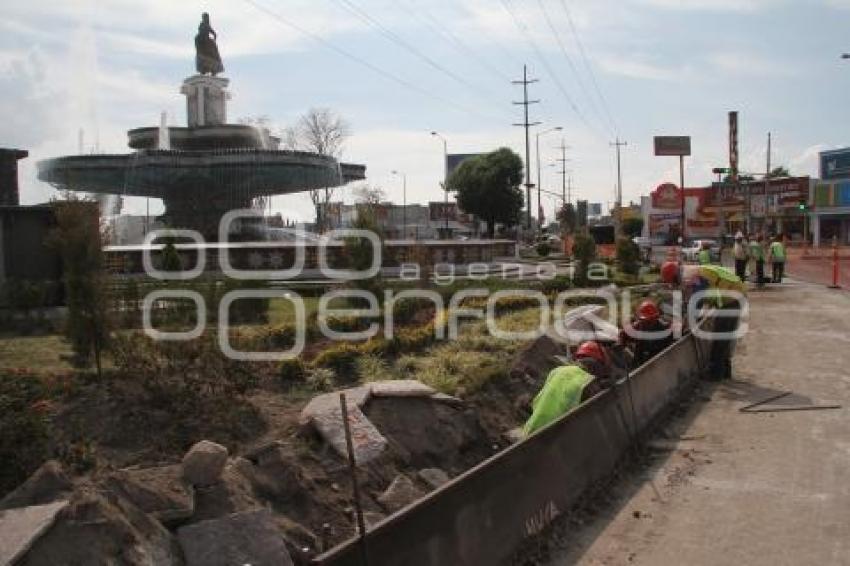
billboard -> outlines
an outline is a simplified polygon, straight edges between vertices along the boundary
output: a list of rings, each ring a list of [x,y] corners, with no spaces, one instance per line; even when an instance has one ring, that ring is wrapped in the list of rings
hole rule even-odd
[[[472,153],[470,154],[448,154],[446,157],[446,167],[447,175],[449,175],[464,161],[470,158],[479,156],[484,154],[478,153]]]
[[[843,149],[821,152],[820,155],[820,178],[824,180],[830,180],[850,178],[850,148],[843,148]]]
[[[687,156],[691,155],[691,140],[689,136],[654,136],[654,148],[656,156]]]

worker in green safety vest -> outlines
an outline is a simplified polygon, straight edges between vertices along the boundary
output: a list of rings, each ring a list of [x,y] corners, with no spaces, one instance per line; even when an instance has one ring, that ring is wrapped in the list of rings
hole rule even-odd
[[[665,262],[661,269],[661,280],[667,284],[681,286],[684,304],[690,306],[690,299],[697,291],[712,291],[708,304],[721,309],[736,310],[740,312],[744,305],[745,285],[734,273],[727,269],[716,265],[690,265],[680,266],[676,261]],[[708,379],[731,379],[731,356],[734,339],[722,337],[713,339],[709,358]],[[732,335],[737,329],[740,321],[738,316],[719,316],[714,321],[710,331],[719,335]],[[722,292],[740,294],[737,298]]]
[[[704,241],[701,244],[701,248],[698,254],[698,263],[701,265],[706,265],[711,264],[710,242]]]
[[[771,243],[769,249],[769,253],[772,269],[772,283],[781,283],[784,275],[784,270],[786,258],[786,252],[782,236],[778,234]]]
[[[552,370],[548,375],[545,383],[532,402],[532,414],[523,427],[523,433],[528,436],[557,420],[610,385],[610,360],[600,344],[594,341],[581,343],[574,355],[575,363],[558,367]]]
[[[750,236],[749,244],[750,248],[749,252],[750,258],[754,260],[756,278],[755,282],[758,287],[762,287],[765,282],[764,271],[765,257],[765,253],[762,236],[754,234]]]

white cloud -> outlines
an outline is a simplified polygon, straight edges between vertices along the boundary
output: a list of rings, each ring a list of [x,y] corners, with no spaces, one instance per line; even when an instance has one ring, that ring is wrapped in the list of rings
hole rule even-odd
[[[597,56],[596,59],[602,69],[609,73],[637,79],[645,79],[659,81],[667,81],[682,80],[684,74],[690,72],[686,69],[664,66],[650,61],[645,58],[625,54],[621,55],[606,54]]]

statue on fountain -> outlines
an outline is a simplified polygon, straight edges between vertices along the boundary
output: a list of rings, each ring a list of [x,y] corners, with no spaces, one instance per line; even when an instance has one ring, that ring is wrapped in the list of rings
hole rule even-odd
[[[224,71],[223,64],[220,57],[216,41],[217,39],[217,34],[211,26],[208,13],[203,13],[201,22],[199,26],[197,35],[195,36],[196,58],[196,69],[199,74],[209,74],[214,76]]]

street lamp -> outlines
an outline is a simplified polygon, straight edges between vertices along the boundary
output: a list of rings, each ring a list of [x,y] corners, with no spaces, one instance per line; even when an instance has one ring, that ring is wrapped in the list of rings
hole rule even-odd
[[[390,172],[394,175],[401,176],[403,183],[403,208],[402,206],[403,218],[402,227],[403,239],[406,239],[406,181],[406,173],[394,170]]]
[[[444,150],[444,179],[443,183],[444,197],[444,207],[443,211],[444,219],[444,237],[448,237],[448,187],[447,183],[448,169],[448,164],[447,141],[442,135],[435,131],[431,131],[431,135],[438,138],[442,141]]]
[[[538,221],[541,226],[543,221],[541,214],[542,205],[541,200],[541,178],[540,155],[540,150],[539,141],[541,136],[551,132],[564,130],[562,126],[555,126],[557,127],[550,128],[541,132],[536,133],[536,148],[537,170],[538,205]]]

